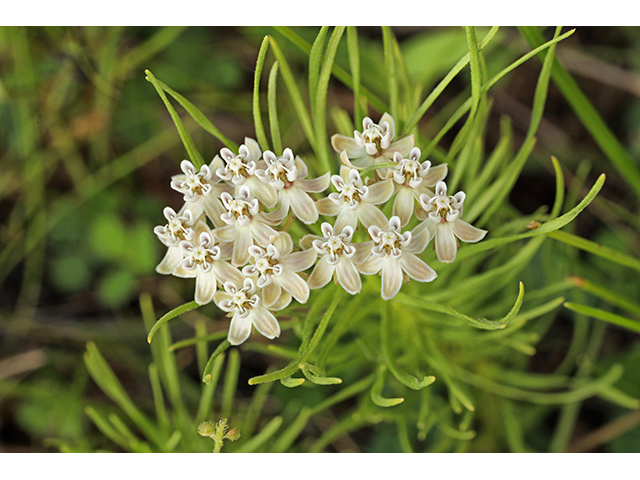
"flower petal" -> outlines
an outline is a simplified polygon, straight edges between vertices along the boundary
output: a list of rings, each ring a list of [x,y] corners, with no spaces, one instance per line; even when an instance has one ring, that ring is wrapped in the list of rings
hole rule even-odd
[[[357,144],[354,138],[339,134],[334,134],[331,138],[331,144],[334,149],[338,153],[342,153],[344,150],[349,158],[358,158],[364,154],[364,148],[357,145]]]
[[[282,289],[279,283],[272,281],[262,289],[262,297],[265,308],[269,308],[277,302],[281,295]]]
[[[267,338],[272,339],[279,337],[281,332],[279,324],[275,316],[264,307],[254,307],[251,311],[249,315],[250,318],[257,331]]]
[[[400,264],[404,272],[405,272],[413,279],[422,282],[428,282],[432,281],[437,277],[437,273],[423,261],[413,254],[405,251],[400,259]]]
[[[248,228],[251,234],[256,241],[259,245],[266,246],[270,244],[277,238],[279,234],[276,230],[271,227],[260,221],[260,218],[254,217],[253,221],[249,224]]]
[[[314,201],[308,194],[294,185],[288,189],[281,191],[281,198],[285,196],[289,198],[289,202],[292,210],[297,218],[306,224],[312,224],[317,222],[319,214]]]
[[[393,195],[394,191],[394,187],[392,179],[387,179],[389,180],[380,181],[370,185],[368,185],[368,193],[364,201],[372,204],[377,205],[381,204],[385,202]]]
[[[448,168],[447,164],[442,164],[435,166],[431,166],[427,174],[423,179],[423,184],[430,187],[434,186],[445,178],[448,172]]]
[[[200,305],[205,305],[211,302],[216,291],[217,285],[215,274],[211,271],[206,273],[199,269],[196,275],[195,301]]]
[[[245,183],[249,188],[252,194],[263,204],[269,208],[273,208],[277,202],[277,193],[272,186],[259,180],[257,176],[250,176]]]
[[[359,293],[362,289],[362,285],[359,273],[351,260],[343,256],[340,259],[335,271],[338,282],[345,290],[352,295]]]
[[[382,269],[384,261],[384,257],[377,255],[371,255],[367,260],[360,264],[356,265],[359,272],[363,274],[370,275],[378,273]]]
[[[445,263],[450,263],[454,261],[457,253],[457,242],[450,224],[445,222],[437,225],[435,240],[436,253],[439,261]]]
[[[311,248],[312,249],[304,250],[299,252],[291,253],[279,262],[288,270],[294,272],[298,272],[306,270],[312,266],[315,262],[317,257],[317,253],[315,249]]]
[[[454,234],[461,240],[468,243],[475,243],[483,239],[487,233],[487,231],[478,228],[471,225],[465,221],[459,218],[450,224]]]
[[[249,253],[248,248],[253,245],[253,239],[251,231],[248,227],[236,226],[236,237],[235,239],[231,263],[237,267],[242,267],[248,262],[250,254]]]
[[[413,190],[409,187],[399,186],[398,191],[393,204],[393,211],[392,215],[400,217],[401,227],[405,227],[410,220],[414,210],[414,201]]]
[[[319,214],[327,216],[335,216],[339,214],[343,207],[337,204],[328,197],[324,197],[316,202],[316,207],[319,213]]]
[[[252,322],[250,316],[241,317],[236,312],[231,319],[230,327],[227,339],[231,345],[239,345],[246,341],[249,336],[251,332],[251,328]]]
[[[371,254],[371,248],[373,245],[373,241],[366,241],[368,242],[355,243],[351,245],[355,247],[356,251],[350,259],[355,265],[360,264],[367,260]]]
[[[386,217],[382,211],[377,207],[371,204],[367,203],[361,203],[359,208],[357,210],[358,218],[364,227],[367,229],[372,226],[382,227],[386,227],[388,225],[388,221]]]
[[[306,303],[309,296],[309,288],[306,282],[298,275],[290,271],[284,270],[281,275],[275,277],[283,288],[288,292],[300,303]]]
[[[403,251],[415,254],[419,254],[423,252],[434,234],[436,226],[431,221],[427,221],[420,224],[411,231],[411,239],[407,245],[403,249]]]
[[[397,258],[394,258],[390,256],[385,256],[382,265],[382,274],[381,295],[383,300],[389,300],[395,296],[399,291],[402,285],[403,279],[403,274],[401,266]]]
[[[225,225],[225,226],[212,230],[213,236],[221,242],[225,243],[234,241],[236,237],[236,225]]]
[[[415,139],[414,135],[409,135],[411,136],[404,137],[393,142],[384,152],[384,156],[392,161],[394,152],[398,152],[405,158],[409,154],[411,150],[415,145]]]
[[[310,289],[316,289],[324,287],[330,281],[335,269],[335,265],[328,263],[329,255],[324,255],[319,260],[307,281],[307,284]]]
[[[245,278],[239,270],[225,261],[213,261],[212,268],[213,272],[220,283],[223,284],[229,280],[235,284],[239,285],[243,283]]]
[[[310,192],[317,193],[322,192],[328,188],[330,181],[330,172],[328,172],[323,175],[319,177],[312,179],[304,179],[296,181],[296,186],[306,192]]]
[[[182,247],[176,246],[174,247],[169,247],[165,255],[159,264],[157,265],[156,270],[157,273],[166,275],[171,274],[181,262],[183,259],[183,252]]]
[[[361,204],[359,208],[355,210],[352,210],[345,206],[341,210],[336,219],[334,226],[334,232],[341,232],[347,226],[351,226],[354,230],[358,225],[358,210],[365,204]]]

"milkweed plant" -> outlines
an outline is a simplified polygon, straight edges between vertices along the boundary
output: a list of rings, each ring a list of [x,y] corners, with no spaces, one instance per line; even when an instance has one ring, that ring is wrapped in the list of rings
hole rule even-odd
[[[592,396],[621,397],[614,385],[622,374],[616,366],[596,377],[573,377],[570,370],[548,374],[528,372],[528,361],[562,301],[557,288],[527,270],[545,244],[545,235],[566,226],[592,201],[604,183],[603,174],[576,205],[564,206],[564,182],[560,161],[551,157],[549,164],[556,176],[556,202],[525,217],[510,206],[508,197],[532,151],[543,110],[557,43],[573,34],[557,28],[551,38],[489,77],[486,62],[499,28],[488,28],[481,39],[473,27],[465,27],[468,51],[426,96],[408,73],[406,60],[391,28],[382,28],[381,85],[370,83],[370,73],[362,69],[357,28],[324,27],[310,44],[286,27],[262,40],[255,71],[252,109],[254,128],[236,143],[225,136],[195,105],[146,70],[146,79],[154,86],[174,121],[189,158],[176,159],[175,173],[165,184],[176,200],[161,213],[154,231],[165,252],[156,273],[181,278],[192,297],[156,320],[150,294],[140,298],[154,360],[149,370],[156,411],[153,420],[125,394],[95,345],[90,344],[85,360],[94,378],[127,414],[144,438],[124,430],[123,423],[88,410],[96,425],[121,448],[134,451],[211,451],[198,435],[214,439],[216,451],[260,452],[330,451],[340,438],[372,428],[392,436],[402,451],[532,451],[546,446],[530,444],[527,435],[551,409]],[[508,119],[502,120],[501,137],[492,151],[485,152],[485,128],[491,108],[491,87],[520,64],[537,56],[541,62],[526,138],[517,146]],[[202,379],[196,414],[182,397],[190,380],[179,373],[174,351],[195,346]],[[212,160],[205,162],[169,98],[175,100],[197,124],[222,144]],[[454,78],[467,75],[470,91],[455,100],[424,129],[425,115]],[[193,337],[172,343],[167,322],[198,308],[201,313]],[[267,367],[247,381],[250,394],[236,395],[242,362],[251,352],[263,354]],[[308,56],[308,76],[297,78],[280,45],[282,38]],[[332,79],[351,90],[353,110],[329,106]],[[267,82],[261,82],[269,52],[274,58]],[[333,418],[319,433],[314,418]],[[226,363],[222,392],[215,389]],[[281,100],[280,77],[284,80],[286,100]],[[452,139],[446,148],[440,146],[445,135]],[[289,118],[286,134],[279,118]],[[165,394],[174,412],[167,412]]]

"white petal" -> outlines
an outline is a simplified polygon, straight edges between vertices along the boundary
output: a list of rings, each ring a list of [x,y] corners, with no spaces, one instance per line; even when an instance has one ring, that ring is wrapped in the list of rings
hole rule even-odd
[[[457,251],[457,242],[452,229],[449,223],[444,222],[437,225],[437,228],[435,238],[435,244],[437,257],[440,262],[446,263],[450,263],[455,260]]]
[[[368,242],[355,243],[351,245],[355,247],[356,251],[355,254],[349,259],[355,264],[360,264],[367,260],[371,254],[371,248],[373,245],[373,241],[366,241]]]
[[[437,273],[423,261],[413,254],[405,251],[400,259],[400,263],[403,270],[413,279],[422,282],[428,282],[432,281],[437,277]]]
[[[215,238],[222,242],[234,242],[236,235],[236,225],[227,225],[222,227],[212,230],[212,233]]]
[[[307,284],[300,276],[295,273],[285,270],[282,274],[276,277],[281,286],[287,291],[300,303],[306,303],[309,296],[309,288]]]
[[[407,245],[403,249],[403,251],[415,254],[419,254],[423,252],[431,239],[435,231],[435,224],[429,220],[428,222],[424,222],[415,227],[411,232],[411,239]]]
[[[381,295],[383,300],[389,300],[395,296],[399,291],[402,285],[403,279],[403,274],[401,266],[398,259],[387,256],[384,259],[382,267],[382,276]]]
[[[289,293],[285,291],[281,291],[281,294],[277,301],[272,305],[268,307],[270,311],[278,311],[283,309],[287,307],[292,301],[292,297]]]
[[[429,171],[423,179],[423,184],[427,186],[434,186],[445,178],[448,172],[448,168],[447,164],[443,164],[439,165],[430,167]]]
[[[232,282],[239,285],[243,283],[244,277],[239,270],[228,263],[224,261],[215,261],[212,265],[213,272],[222,285],[223,284],[228,281]]]
[[[249,156],[245,161],[253,161],[257,162],[260,158],[262,154],[260,147],[257,141],[249,137],[245,137],[244,141],[244,145],[248,148],[249,152]]]
[[[263,204],[269,208],[273,208],[277,201],[277,192],[268,184],[261,181],[255,176],[250,176],[247,180],[245,184],[249,186],[250,190],[255,197]]]
[[[288,232],[279,232],[277,238],[273,239],[273,244],[277,249],[279,253],[279,258],[286,257],[293,249],[293,242],[291,237]]]
[[[370,275],[378,273],[383,267],[384,257],[377,255],[371,255],[367,260],[362,263],[357,265],[357,269],[363,274]]]
[[[239,345],[246,341],[249,336],[251,332],[251,328],[252,322],[250,316],[240,317],[236,312],[232,318],[228,335],[227,339],[231,345]]]
[[[377,205],[381,204],[385,202],[393,195],[394,189],[393,181],[391,179],[375,182],[374,184],[368,185],[368,193],[366,196],[365,201],[372,204]]]
[[[456,236],[461,240],[468,243],[474,243],[479,241],[483,239],[488,231],[477,228],[462,220],[458,218],[451,224],[451,228]]]
[[[309,249],[303,251],[292,253],[281,260],[280,263],[288,270],[294,272],[298,272],[306,270],[312,266],[315,262],[317,257],[317,253],[315,249]]]
[[[272,339],[280,336],[281,330],[278,322],[274,315],[265,308],[261,307],[256,307],[251,310],[249,316],[257,331],[267,338]]]
[[[205,305],[211,302],[216,291],[217,285],[216,278],[212,271],[205,273],[199,269],[196,278],[195,301],[200,305]]]
[[[384,228],[388,225],[388,221],[386,217],[382,211],[377,207],[371,204],[367,203],[362,203],[357,211],[359,221],[361,222],[363,226],[367,229],[372,226]]]
[[[364,148],[362,148],[362,156],[354,157],[348,157],[346,151],[343,151],[340,156],[340,159],[343,164],[351,168],[359,169],[363,169],[375,163],[375,158],[367,154]]]
[[[249,227],[244,227],[238,226],[236,229],[236,236],[234,244],[232,259],[232,264],[237,267],[242,267],[248,262],[250,254],[248,250],[251,245],[253,245],[253,238]]]
[[[340,259],[335,271],[338,282],[345,290],[352,295],[359,293],[362,289],[362,285],[359,273],[351,260],[343,256]]]
[[[344,150],[349,158],[356,158],[362,156],[364,152],[363,148],[358,146],[354,139],[354,138],[339,134],[334,134],[331,138],[331,142],[332,146],[337,153],[342,153]]]
[[[358,212],[359,208],[356,210],[352,210],[345,206],[344,206],[339,213],[334,226],[334,232],[341,232],[346,226],[350,226],[355,229],[358,225]]]
[[[335,265],[328,264],[329,255],[325,255],[321,257],[308,279],[307,284],[310,289],[316,289],[324,287],[330,281],[332,276],[335,269]]]
[[[410,135],[410,136],[402,138],[393,142],[384,152],[384,156],[390,160],[393,158],[393,153],[398,152],[404,157],[408,155],[415,144],[415,139],[414,135]]]
[[[182,247],[176,246],[174,247],[169,247],[162,261],[158,264],[156,268],[156,272],[165,275],[172,274],[175,268],[182,262],[183,258],[183,252]]]
[[[308,249],[313,248],[313,241],[315,240],[319,240],[323,242],[325,242],[323,238],[319,236],[311,234],[307,234],[302,237],[299,242],[300,247],[304,250]]]
[[[328,197],[324,197],[316,202],[316,207],[319,213],[319,214],[327,216],[333,216],[338,215],[341,210],[342,210],[342,206],[337,204],[332,200]]]
[[[279,283],[272,281],[262,289],[262,297],[265,307],[269,308],[278,301],[282,293],[282,289]]]
[[[378,125],[382,126],[383,123],[387,123],[389,127],[388,132],[392,140],[395,136],[395,121],[391,115],[389,113],[385,112],[380,119]]]
[[[248,228],[251,234],[258,244],[265,246],[270,244],[276,239],[278,235],[278,231],[269,226],[261,222],[256,216],[250,224]]]
[[[329,184],[330,180],[330,173],[328,172],[323,175],[317,178],[313,179],[304,179],[296,181],[296,186],[304,191],[318,193],[326,190]]]
[[[319,214],[314,201],[309,195],[302,190],[294,186],[281,192],[281,197],[286,196],[289,198],[290,205],[296,217],[304,223],[307,224],[312,224],[317,222]]]
[[[408,187],[400,186],[393,205],[393,215],[399,217],[401,222],[402,227],[406,226],[412,216],[414,209],[414,204],[413,189]]]

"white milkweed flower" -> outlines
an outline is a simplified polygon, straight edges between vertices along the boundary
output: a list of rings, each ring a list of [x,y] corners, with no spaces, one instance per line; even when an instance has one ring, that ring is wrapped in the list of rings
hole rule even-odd
[[[306,270],[312,266],[316,259],[316,252],[312,250],[293,252],[293,242],[290,235],[286,232],[280,232],[278,238],[264,248],[253,245],[248,250],[251,257],[250,264],[244,267],[242,272],[245,276],[252,277],[257,276],[256,286],[263,289],[261,293],[265,308],[269,308],[277,304],[282,308],[290,302],[292,297],[301,303],[306,303],[309,296],[309,288],[306,282],[296,273]],[[281,295],[285,295],[285,299],[281,299]]]
[[[402,226],[406,226],[414,212],[415,206],[422,194],[433,196],[433,191],[428,187],[433,187],[447,175],[447,165],[443,164],[435,167],[431,167],[431,162],[427,160],[420,163],[421,150],[415,146],[410,152],[408,157],[404,158],[398,151],[394,155],[393,160],[397,165],[391,169],[396,195],[394,201],[392,214],[400,218]]]
[[[333,227],[325,221],[321,226],[323,237],[312,235],[306,235],[299,241],[303,249],[309,246],[316,252],[320,258],[317,263],[307,281],[309,288],[314,289],[322,288],[334,277],[336,282],[346,291],[352,295],[359,293],[362,287],[361,278],[355,264],[362,263],[370,254],[372,242],[351,243],[354,230],[349,224],[345,226],[336,234]]]
[[[177,266],[183,259],[183,251],[180,247],[180,242],[184,240],[192,241],[195,237],[194,224],[194,218],[192,212],[188,209],[183,209],[179,215],[171,207],[167,207],[162,211],[168,222],[165,226],[155,226],[154,232],[162,243],[168,247],[168,249],[163,259],[156,267],[156,272],[167,275],[172,273]]]
[[[242,282],[244,278],[240,271],[225,261],[223,252],[220,246],[215,244],[214,239],[207,226],[202,223],[197,243],[187,240],[180,241],[180,248],[182,249],[184,258],[172,273],[177,276],[186,277],[196,277],[195,301],[202,306],[211,302],[216,291],[218,284],[223,285],[226,281]]]
[[[264,152],[263,157],[266,165],[265,169],[256,169],[255,173],[260,180],[269,185],[278,193],[278,205],[276,210],[267,214],[268,218],[276,224],[282,221],[291,208],[296,217],[306,224],[312,224],[317,222],[319,216],[315,201],[307,192],[318,193],[323,191],[328,187],[330,172],[314,179],[307,179],[308,169],[304,161],[298,156],[294,156],[291,148],[286,148],[282,156],[278,157],[272,152],[268,150]]]
[[[384,300],[388,300],[394,297],[401,288],[404,276],[403,272],[413,279],[422,282],[429,282],[434,280],[437,276],[436,272],[417,256],[425,249],[429,239],[427,230],[401,232],[401,221],[396,215],[389,220],[386,231],[375,225],[368,228],[368,232],[374,242],[371,251],[371,256],[364,262],[356,267],[361,273],[370,275],[381,272],[382,281],[381,288],[381,295]]]
[[[456,238],[468,243],[474,243],[483,239],[487,231],[474,227],[460,218],[463,211],[463,204],[466,197],[465,193],[461,191],[452,196],[447,196],[447,187],[445,182],[441,181],[436,184],[435,196],[430,197],[424,194],[420,196],[420,203],[425,212],[421,215],[427,218],[416,229],[428,230],[430,238],[435,236],[435,247],[438,260],[444,263],[449,263],[455,261],[458,245]]]
[[[216,169],[215,174],[228,183],[233,184],[237,188],[243,185],[247,185],[256,198],[263,204],[270,208],[274,207],[277,201],[277,193],[271,186],[259,180],[255,173],[258,168],[265,169],[265,162],[261,160],[262,152],[257,141],[246,136],[244,144],[239,147],[239,152],[236,156],[229,148],[222,148],[219,155],[225,163],[225,165]]]
[[[339,175],[332,176],[331,181],[337,191],[318,201],[317,206],[319,213],[323,215],[337,216],[334,227],[335,231],[341,232],[345,226],[350,225],[355,231],[359,221],[366,228],[372,225],[385,226],[388,222],[386,217],[376,205],[386,202],[393,193],[393,184],[391,180],[381,181],[365,186],[358,171],[345,166],[341,166]]]
[[[199,172],[189,160],[183,160],[180,165],[183,174],[176,175],[172,176],[171,187],[175,190],[183,194],[187,207],[192,212],[194,219],[198,219],[204,212],[211,221],[217,226],[221,225],[220,216],[224,211],[219,199],[220,194],[231,190],[229,186],[224,183],[221,183],[221,179],[214,173],[216,169],[223,165],[220,157],[215,157],[210,165],[202,165]]]
[[[245,265],[249,258],[248,248],[256,242],[260,245],[268,245],[279,233],[264,222],[266,222],[264,214],[259,211],[259,201],[255,199],[247,186],[243,185],[239,190],[239,194],[234,197],[224,191],[220,197],[226,211],[219,217],[226,225],[212,231],[213,235],[222,242],[233,242],[232,265],[239,267]]]
[[[363,119],[363,132],[354,131],[354,138],[339,134],[335,134],[330,138],[333,149],[340,154],[341,161],[346,165],[352,168],[363,169],[376,163],[392,161],[395,151],[405,156],[415,144],[415,139],[412,135],[395,140],[395,121],[388,113],[384,113],[380,119],[379,124],[375,124],[368,116]],[[385,169],[379,169],[377,172],[387,179]]]
[[[245,278],[243,282],[235,282],[229,281],[224,283],[224,291],[218,290],[214,296],[214,300],[217,306],[231,317],[231,321],[227,339],[231,345],[240,345],[250,336],[252,326],[265,337],[272,339],[279,337],[281,332],[279,324],[274,315],[262,305],[256,286],[252,278]]]

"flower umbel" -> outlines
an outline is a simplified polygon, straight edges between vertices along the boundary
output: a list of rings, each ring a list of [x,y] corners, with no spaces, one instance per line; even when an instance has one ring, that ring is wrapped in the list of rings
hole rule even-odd
[[[426,219],[415,230],[422,229],[429,231],[429,237],[435,236],[435,247],[438,260],[444,263],[449,263],[455,261],[458,245],[456,238],[468,243],[474,243],[483,239],[487,231],[474,227],[460,218],[463,211],[463,204],[466,197],[465,193],[461,191],[452,196],[447,196],[447,187],[445,182],[441,181],[436,185],[435,196],[430,198],[423,193],[420,197],[420,202],[423,209],[422,217]]]

